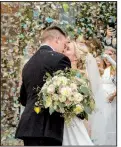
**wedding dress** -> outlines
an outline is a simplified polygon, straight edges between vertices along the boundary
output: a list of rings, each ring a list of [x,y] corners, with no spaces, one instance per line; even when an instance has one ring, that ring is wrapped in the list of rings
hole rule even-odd
[[[99,89],[95,95],[96,97],[96,107],[95,111],[91,117],[90,116],[91,128],[91,137],[94,142],[94,144],[99,145],[116,145],[116,101],[115,97],[114,100],[110,103],[108,103],[107,99],[110,95],[111,94],[117,89],[112,81],[112,77],[110,75],[110,68],[107,68],[107,70],[106,68],[102,77],[101,82],[102,82]]]
[[[87,71],[91,84],[92,90],[94,95],[96,106],[95,110],[91,116],[90,116],[89,120],[91,127],[91,138],[96,145],[116,145],[116,99],[115,99],[110,103],[108,103],[107,99],[116,89],[115,83],[114,85],[111,75],[110,77],[110,67],[106,69],[105,70],[103,75],[102,78],[100,76],[97,64],[96,65],[96,60],[91,56],[93,55],[89,55],[87,59]]]
[[[63,145],[94,145],[89,136],[86,128],[83,122],[83,120],[82,120],[77,117],[75,117],[75,119],[74,117],[69,125],[68,126],[65,122],[64,124],[64,128],[63,141]]]
[[[75,117],[75,119],[74,117],[69,125],[68,126],[65,122],[64,126],[64,130],[63,141],[63,145],[94,145],[91,140],[85,127],[83,123],[83,120],[82,120],[77,117]]]
[[[114,100],[110,103],[106,103],[107,105],[107,107],[105,107],[105,113],[106,125],[105,132],[106,134],[105,145],[116,145],[116,98],[114,98]],[[108,96],[114,92],[116,91],[116,87],[112,80],[113,78],[110,74],[111,69],[109,66],[107,69],[106,68],[102,77],[102,82],[103,88],[107,94],[107,96]]]

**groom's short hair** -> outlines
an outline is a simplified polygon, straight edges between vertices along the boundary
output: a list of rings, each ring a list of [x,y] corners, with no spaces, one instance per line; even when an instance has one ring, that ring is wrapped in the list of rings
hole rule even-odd
[[[41,41],[42,43],[49,39],[52,39],[58,35],[60,35],[60,34],[66,37],[67,37],[67,33],[63,31],[60,27],[56,26],[51,26],[47,28],[43,31],[43,32],[41,36]]]

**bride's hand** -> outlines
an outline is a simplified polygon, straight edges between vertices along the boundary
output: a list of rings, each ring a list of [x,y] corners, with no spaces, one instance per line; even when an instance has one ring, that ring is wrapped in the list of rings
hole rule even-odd
[[[108,98],[108,101],[110,104],[113,100],[114,98],[115,97],[111,96]]]
[[[116,92],[113,93],[113,94],[109,96],[108,101],[110,103],[113,101],[116,95]]]

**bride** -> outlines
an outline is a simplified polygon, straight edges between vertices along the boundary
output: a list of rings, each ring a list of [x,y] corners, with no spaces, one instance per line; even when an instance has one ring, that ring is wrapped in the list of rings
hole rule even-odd
[[[64,124],[64,130],[63,141],[63,145],[93,145],[93,144],[89,136],[86,128],[84,124],[84,121],[77,117],[75,117],[72,121],[70,125],[71,126],[66,126],[68,125]],[[83,66],[81,64],[83,59],[81,59],[81,56],[84,52],[78,49],[77,44],[73,41],[71,41],[68,45],[64,52],[65,55],[68,56],[71,61],[72,67],[72,68],[77,69],[78,69],[79,66]],[[85,45],[85,55],[82,57],[85,57],[87,53],[88,50],[87,49]],[[82,72],[84,71],[80,71],[80,73]],[[84,49],[84,46],[83,47]]]
[[[87,66],[87,72],[90,80],[93,93],[94,93],[96,105],[96,109],[91,116],[89,120],[90,120],[91,126],[91,137],[96,145],[116,145],[116,85],[114,81],[113,83],[113,79],[115,76],[115,70],[113,70],[112,66],[108,60],[104,58],[105,68],[102,75],[102,70],[100,70],[100,69],[102,65],[103,64],[99,64],[99,57],[97,59],[99,70],[98,69],[96,62],[96,60],[90,55],[89,57],[88,55],[87,65],[90,63],[91,66]],[[115,54],[111,52],[113,51],[106,50],[105,53],[106,54],[110,55],[113,60],[115,56]],[[100,62],[101,63],[103,63],[101,59]],[[101,77],[100,75],[101,72]]]

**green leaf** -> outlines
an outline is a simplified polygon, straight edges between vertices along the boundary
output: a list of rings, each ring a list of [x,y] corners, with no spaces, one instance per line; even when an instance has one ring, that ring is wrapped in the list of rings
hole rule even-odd
[[[89,114],[85,113],[85,118],[88,122],[88,115]]]
[[[80,88],[81,92],[87,95],[89,95],[89,91],[87,87],[81,86]]]
[[[52,76],[48,73],[46,73],[46,76],[49,78]]]
[[[31,21],[33,17],[33,12],[34,11],[31,10],[27,11],[27,13],[28,17]]]
[[[59,106],[60,108],[64,108],[65,105],[62,103],[60,103]]]
[[[67,12],[69,9],[69,5],[66,3],[64,3],[63,6],[64,11]]]
[[[84,109],[87,114],[91,114],[92,112],[91,108],[89,107],[85,107]]]
[[[53,108],[49,108],[49,112],[51,116],[52,114],[55,110]]]

